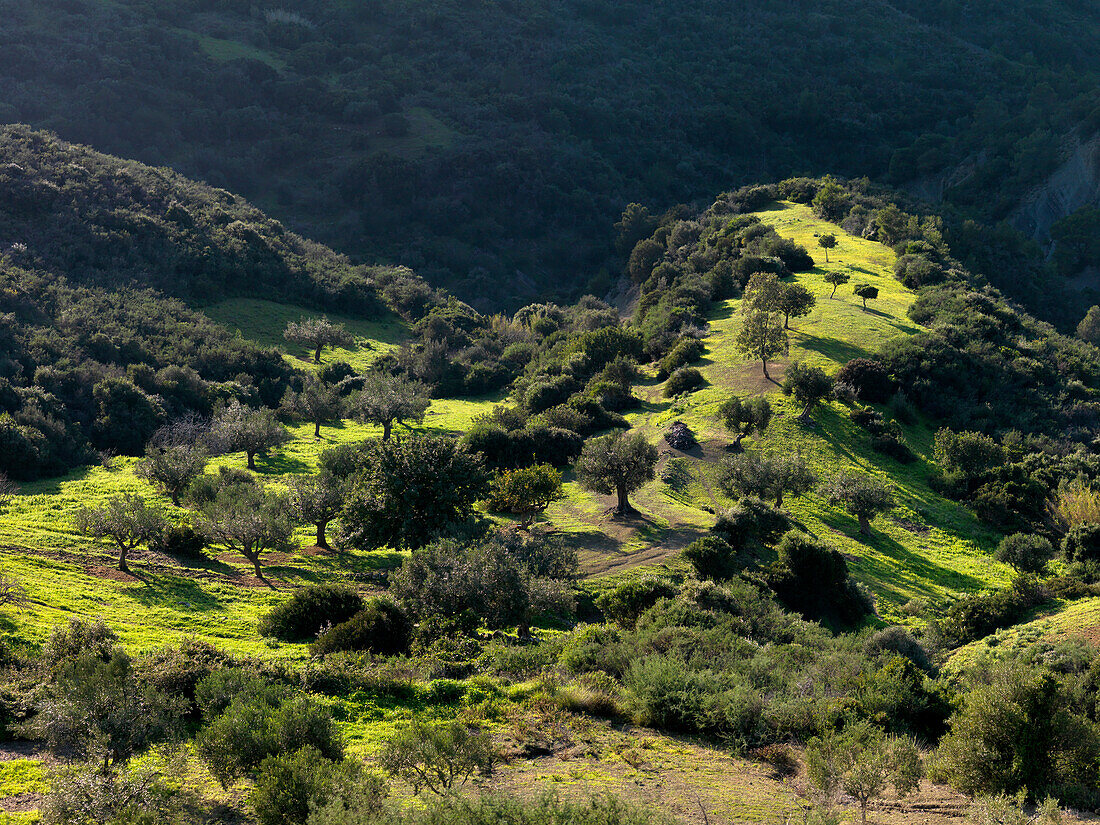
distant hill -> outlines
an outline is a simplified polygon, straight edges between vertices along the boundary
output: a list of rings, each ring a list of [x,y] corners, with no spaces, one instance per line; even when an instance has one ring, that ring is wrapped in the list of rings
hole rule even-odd
[[[1092,78],[1100,68],[1100,17],[1094,4],[1080,0],[936,0],[750,0],[736,4],[699,0],[623,4],[609,0],[545,0],[492,2],[379,0],[369,3],[290,0],[268,7],[244,0],[182,0],[178,2],[67,0],[44,7],[29,0],[2,0],[0,121],[31,123],[107,151],[157,164],[244,194],[290,226],[361,260],[404,263],[483,307],[525,303],[533,294],[599,291],[619,269],[610,226],[632,200],[660,210],[739,184],[828,171],[900,184],[986,220],[1006,218],[1073,148],[1100,127],[1100,101]]]
[[[314,311],[334,307],[353,319],[393,320],[379,290],[419,283],[411,273],[363,269],[320,245],[306,241],[231,193],[188,181],[176,173],[114,158],[23,127],[0,128],[0,471],[22,479],[54,474],[94,458],[93,451],[135,453],[159,424],[186,413],[208,414],[217,401],[235,397],[254,403],[277,405],[294,372],[276,349],[261,347],[215,323],[197,308],[224,299],[279,299]]]

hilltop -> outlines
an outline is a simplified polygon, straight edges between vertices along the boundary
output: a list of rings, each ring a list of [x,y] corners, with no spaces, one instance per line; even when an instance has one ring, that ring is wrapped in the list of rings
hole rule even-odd
[[[963,211],[954,223],[962,240],[969,230],[960,218],[1004,219],[1097,129],[1095,15],[1087,4],[1066,0],[984,2],[960,11],[955,4],[876,0],[814,2],[812,9],[780,0],[752,0],[732,14],[724,3],[664,1],[625,7],[607,0],[543,0],[521,3],[386,0],[362,4],[296,0],[268,8],[256,3],[71,0],[44,12],[40,4],[13,0],[6,2],[0,74],[7,90],[0,121],[26,123],[243,194],[289,226],[365,262],[404,263],[483,309],[517,306],[543,293],[568,301],[583,291],[604,292],[619,266],[610,226],[630,201],[657,207],[702,201],[720,187],[826,172],[891,182]],[[984,263],[985,274],[1008,284],[1042,262],[1036,250],[1027,250],[1026,264],[1015,253]],[[1043,306],[1050,316],[1076,323],[1084,309],[1071,294]]]

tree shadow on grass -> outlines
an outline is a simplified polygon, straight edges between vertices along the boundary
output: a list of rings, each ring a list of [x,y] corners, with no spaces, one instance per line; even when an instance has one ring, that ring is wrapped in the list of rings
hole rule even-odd
[[[147,572],[133,572],[134,577],[141,581],[143,586],[127,589],[127,595],[134,600],[146,606],[184,607],[189,610],[197,612],[210,612],[224,610],[223,606],[216,596],[202,589],[198,582],[184,578],[157,575]]]
[[[858,357],[865,357],[869,354],[868,350],[838,338],[830,338],[819,336],[804,332],[800,332],[798,341],[799,345],[806,349],[812,350],[839,363],[844,363]]]
[[[859,557],[855,564],[862,575],[875,581],[877,589],[890,592],[900,600],[911,594],[902,591],[894,584],[903,581],[926,596],[937,599],[938,594],[928,583],[952,590],[963,591],[976,591],[986,586],[984,582],[969,574],[942,565],[909,549],[872,524],[872,533],[869,537],[860,533],[855,518],[847,515],[823,513],[819,516],[823,524],[875,551],[879,555],[867,555]]]
[[[257,470],[262,475],[276,475],[299,474],[310,472],[311,468],[309,464],[298,458],[281,454],[277,454],[257,459]]]

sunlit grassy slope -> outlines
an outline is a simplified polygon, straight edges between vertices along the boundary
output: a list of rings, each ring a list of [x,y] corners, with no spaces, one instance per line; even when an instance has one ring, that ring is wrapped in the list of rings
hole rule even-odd
[[[876,595],[880,616],[899,619],[899,608],[914,597],[941,604],[952,595],[1007,583],[1010,571],[988,556],[996,539],[966,509],[935,494],[927,485],[933,429],[925,422],[905,427],[906,439],[920,460],[907,466],[870,449],[869,436],[849,419],[849,408],[835,401],[818,408],[812,428],[797,424],[798,406],[782,395],[776,383],[764,379],[759,362],[750,363],[735,350],[734,341],[740,323],[739,300],[726,301],[712,315],[706,355],[699,366],[708,383],[702,390],[671,401],[661,397],[662,385],[652,378],[635,388],[644,401],[643,410],[627,415],[633,426],[663,447],[662,476],[634,497],[643,517],[636,528],[608,520],[605,504],[567,484],[569,497],[550,511],[556,523],[567,529],[590,531],[596,551],[585,558],[591,570],[616,572],[639,562],[673,561],[673,551],[714,522],[712,512],[731,505],[717,486],[717,467],[730,438],[716,419],[717,407],[731,395],[768,395],[778,414],[763,438],[746,446],[770,452],[800,451],[821,477],[845,468],[882,476],[894,486],[899,506],[890,516],[875,520],[873,538],[862,537],[853,518],[814,495],[786,502],[788,509],[806,528],[846,554],[856,575]],[[873,354],[888,338],[911,334],[917,329],[905,314],[914,297],[892,277],[893,252],[881,244],[853,237],[816,218],[806,206],[781,204],[759,214],[762,220],[807,248],[817,261],[825,259],[816,237],[826,233],[837,233],[839,246],[830,253],[830,261],[795,277],[818,296],[813,314],[792,322],[790,355],[770,364],[771,375],[779,381],[788,362],[801,359],[834,373],[849,359]],[[669,424],[682,419],[695,433],[701,448],[686,454],[673,451],[661,440]],[[851,289],[861,281],[879,287],[879,297],[865,310]],[[852,281],[830,298],[831,287],[822,277],[829,270],[847,271]],[[607,536],[620,538],[608,549]],[[653,537],[666,546],[653,548]]]
[[[236,332],[244,338],[266,347],[272,347],[283,351],[288,362],[298,368],[313,368],[312,353],[305,348],[289,344],[282,336],[288,324],[306,318],[320,317],[322,313],[285,304],[255,299],[231,299],[205,308],[203,312],[215,321]],[[354,337],[355,343],[349,348],[326,348],[322,354],[322,364],[337,361],[343,361],[358,369],[363,369],[379,356],[397,348],[407,338],[407,328],[399,318],[391,316],[379,321],[369,321],[329,313],[329,319],[344,326]]]
[[[868,435],[849,420],[847,408],[837,402],[821,406],[811,428],[796,423],[797,408],[732,347],[739,322],[738,300],[716,307],[701,369],[709,385],[695,393],[669,402],[654,377],[642,379],[635,391],[645,402],[628,419],[663,450],[659,478],[633,496],[642,515],[622,522],[609,515],[610,500],[581,490],[570,472],[566,474],[566,499],[551,506],[545,528],[561,532],[579,547],[585,571],[592,575],[641,574],[659,565],[682,566],[677,551],[710,528],[718,511],[732,504],[717,487],[717,466],[730,439],[715,419],[716,408],[731,395],[768,394],[778,415],[759,445],[768,451],[799,450],[821,476],[846,467],[883,476],[895,486],[900,507],[889,517],[876,519],[872,539],[860,537],[854,520],[813,494],[786,504],[804,526],[846,554],[856,575],[875,595],[883,618],[900,618],[899,608],[915,596],[940,605],[952,595],[1008,582],[1009,571],[988,556],[995,539],[963,508],[934,494],[926,483],[932,429],[924,423],[905,428],[907,440],[921,460],[906,466],[870,450]],[[110,549],[78,536],[71,523],[78,508],[126,491],[154,497],[151,487],[133,476],[131,459],[115,459],[109,467],[87,467],[62,478],[26,485],[0,521],[0,572],[22,581],[31,595],[30,605],[0,628],[5,632],[40,640],[49,627],[71,616],[104,617],[135,648],[153,647],[179,635],[196,634],[239,652],[300,656],[301,645],[269,651],[254,629],[258,616],[283,596],[286,588],[313,581],[342,578],[397,562],[393,552],[326,554],[314,552],[308,529],[297,534],[304,551],[269,557],[266,567],[277,591],[257,583],[244,560],[224,551],[198,567],[186,568],[152,555],[136,561],[137,579],[117,574]],[[834,373],[848,358],[873,353],[885,339],[915,330],[904,314],[913,296],[891,276],[892,253],[882,245],[841,234],[830,263],[796,277],[819,296],[814,314],[793,323],[790,356],[771,365],[772,376],[780,377],[788,361],[801,357]],[[312,369],[305,353],[289,350],[281,334],[287,322],[308,314],[299,308],[258,301],[228,301],[206,311],[251,339],[281,349],[298,368]],[[379,435],[378,429],[349,421],[324,429],[318,442],[307,425],[294,428],[295,440],[258,463],[260,473],[276,485],[284,475],[311,472],[323,447]],[[359,339],[353,349],[325,353],[324,360],[341,359],[360,367],[401,342],[405,329],[396,321],[381,324],[334,318],[347,324]],[[800,206],[778,205],[760,217],[822,258],[815,235],[837,231]],[[462,400],[433,401],[422,429],[457,434],[500,399]],[[880,288],[880,296],[865,313],[848,285],[832,299],[822,276],[829,267],[851,272],[853,284],[864,280]],[[673,452],[661,438],[674,420],[683,420],[696,432],[701,448],[688,454]],[[213,462],[244,466],[244,456],[228,456]]]

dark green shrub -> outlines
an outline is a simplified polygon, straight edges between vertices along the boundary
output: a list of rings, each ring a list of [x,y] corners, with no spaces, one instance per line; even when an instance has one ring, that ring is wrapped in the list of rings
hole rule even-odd
[[[581,453],[584,442],[583,437],[573,431],[552,427],[535,425],[526,430],[525,434],[532,444],[534,463],[548,463],[557,467],[562,467],[574,462]]]
[[[716,536],[706,536],[691,543],[682,551],[685,558],[690,562],[698,577],[705,579],[722,580],[733,577],[739,570],[736,551],[723,539]]]
[[[1096,561],[1100,559],[1100,524],[1082,524],[1071,528],[1062,541],[1061,549],[1067,561],[1074,562]]]
[[[348,620],[325,631],[311,646],[311,651],[314,655],[331,653],[339,651],[362,651],[387,655],[402,653],[408,649],[411,639],[412,625],[402,609],[390,600],[375,598],[367,601],[363,609]]]
[[[747,497],[718,517],[713,532],[737,549],[748,549],[771,543],[789,528],[791,523],[789,516],[781,510],[770,505],[755,497]]]
[[[150,542],[150,549],[179,559],[198,561],[207,558],[203,552],[207,544],[207,538],[189,523],[168,526],[159,536]]]
[[[668,354],[663,357],[659,363],[658,377],[664,379],[681,368],[686,366],[701,358],[705,350],[702,341],[694,338],[684,338],[679,341]]]
[[[256,816],[261,825],[305,825],[312,811],[326,805],[335,804],[345,807],[348,802],[355,804],[362,814],[378,813],[385,788],[380,778],[364,774],[361,762],[349,760],[335,762],[325,757],[315,748],[307,746],[295,751],[267,756],[259,765],[251,800]]]
[[[608,618],[625,627],[633,627],[639,616],[663,598],[672,598],[676,593],[676,587],[664,580],[650,577],[638,580],[626,582],[611,590],[602,593],[596,600],[596,605]]]
[[[856,358],[846,363],[838,372],[835,378],[836,384],[846,384],[855,388],[861,401],[865,403],[884,403],[890,396],[893,383],[886,367],[880,362],[865,358]]]
[[[692,392],[704,386],[706,382],[699,370],[692,367],[681,367],[671,374],[666,383],[663,392],[665,398],[671,398],[684,393]]]
[[[782,538],[777,547],[779,559],[766,573],[766,580],[784,605],[807,618],[839,625],[854,625],[873,609],[868,598],[850,577],[845,559],[839,552],[800,530],[790,530]]]
[[[1035,580],[1024,576],[1018,576],[1010,587],[987,594],[980,594],[962,597],[949,607],[940,625],[941,631],[952,644],[961,645],[982,638],[999,629],[1010,626],[1020,621],[1030,609],[1048,601],[1050,595]]]
[[[1010,565],[1022,573],[1039,574],[1043,572],[1055,552],[1050,540],[1038,535],[1021,533],[1014,533],[1001,540],[994,556],[1000,561]]]
[[[867,640],[864,645],[864,652],[871,656],[876,656],[885,653],[895,653],[904,657],[923,670],[932,671],[932,665],[926,650],[907,628],[900,626],[890,626],[874,632]]]
[[[274,609],[261,619],[259,627],[261,635],[274,637],[284,641],[301,641],[315,637],[325,626],[341,624],[363,609],[363,601],[357,592],[347,585],[325,584],[308,586],[299,590],[288,600]]]

